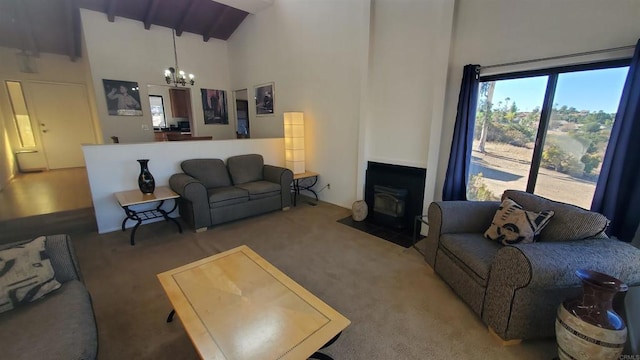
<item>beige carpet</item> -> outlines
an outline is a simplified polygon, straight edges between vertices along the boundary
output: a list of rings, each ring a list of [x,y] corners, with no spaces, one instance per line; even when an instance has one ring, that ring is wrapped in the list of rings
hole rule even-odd
[[[483,324],[470,310],[432,271],[415,249],[406,249],[336,222],[349,214],[349,210],[324,203],[312,207],[302,201],[298,207],[286,212],[277,212],[212,228],[206,232],[197,234],[188,230],[179,235],[172,223],[147,224],[138,230],[135,247],[129,245],[129,233],[116,232],[104,235],[90,234],[75,235],[74,239],[86,284],[92,294],[99,332],[99,356],[100,360],[117,359],[198,359],[197,355],[179,321],[168,324],[164,321],[171,307],[155,275],[161,272],[245,243],[296,281],[350,319],[352,323],[337,342],[325,350],[336,359],[550,359],[556,355],[554,340],[527,341],[518,346],[504,347],[491,338]]]

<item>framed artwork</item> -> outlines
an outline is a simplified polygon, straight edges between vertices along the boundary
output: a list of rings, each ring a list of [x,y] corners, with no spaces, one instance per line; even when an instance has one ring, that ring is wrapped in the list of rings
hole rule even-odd
[[[201,92],[205,124],[229,124],[228,115],[226,91],[222,90],[201,89]]]
[[[256,116],[270,116],[274,114],[274,83],[272,82],[270,83],[262,84],[255,87],[256,114]]]
[[[137,82],[103,79],[103,85],[105,93],[107,106],[109,115],[124,116],[141,116],[143,115],[140,103],[139,87]]]

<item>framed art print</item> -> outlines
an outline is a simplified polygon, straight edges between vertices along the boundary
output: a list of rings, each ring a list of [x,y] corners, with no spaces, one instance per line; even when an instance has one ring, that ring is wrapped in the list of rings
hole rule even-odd
[[[226,91],[222,90],[206,89],[201,89],[202,102],[203,106],[204,120],[204,124],[229,124],[227,104]]]
[[[108,111],[109,115],[124,116],[141,116],[143,115],[140,103],[139,87],[137,82],[103,79],[103,83]]]
[[[255,87],[256,116],[269,116],[274,114],[274,83],[272,82],[270,83],[262,84]]]

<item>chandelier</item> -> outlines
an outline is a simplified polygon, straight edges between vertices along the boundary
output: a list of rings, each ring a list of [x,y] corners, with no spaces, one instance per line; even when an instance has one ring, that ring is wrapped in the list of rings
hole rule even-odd
[[[188,83],[193,86],[195,84],[194,75],[189,73],[187,81],[187,77],[185,72],[179,69],[175,38],[175,30],[172,29],[173,47],[174,51],[175,67],[170,67],[164,71],[165,81],[170,85],[176,86],[180,85],[184,86]]]

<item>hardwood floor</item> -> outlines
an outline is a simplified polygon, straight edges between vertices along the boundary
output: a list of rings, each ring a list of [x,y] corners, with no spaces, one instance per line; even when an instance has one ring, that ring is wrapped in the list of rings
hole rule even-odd
[[[88,208],[92,207],[91,195],[86,168],[74,168],[32,173],[19,173],[0,193],[0,221],[22,218]]]
[[[0,193],[0,244],[29,239],[46,234],[71,234],[91,232],[96,230],[95,215],[93,209],[87,173],[85,168],[72,168],[43,172],[18,174]]]

